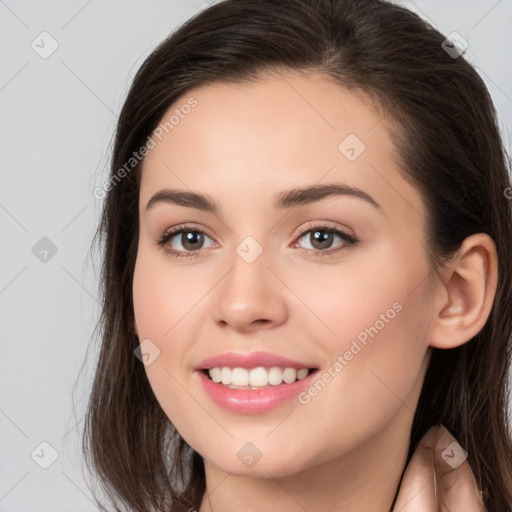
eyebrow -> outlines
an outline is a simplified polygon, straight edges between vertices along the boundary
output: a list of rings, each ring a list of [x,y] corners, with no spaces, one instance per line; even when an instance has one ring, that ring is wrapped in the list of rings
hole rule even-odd
[[[274,208],[279,209],[285,209],[318,201],[327,197],[334,196],[347,196],[359,198],[367,202],[378,209],[382,208],[378,202],[365,192],[355,187],[348,186],[343,184],[334,183],[330,184],[315,185],[302,188],[296,188],[279,193],[274,203]],[[219,210],[217,205],[210,196],[193,192],[174,189],[162,189],[154,194],[146,205],[146,211],[161,203],[179,205],[217,214]]]

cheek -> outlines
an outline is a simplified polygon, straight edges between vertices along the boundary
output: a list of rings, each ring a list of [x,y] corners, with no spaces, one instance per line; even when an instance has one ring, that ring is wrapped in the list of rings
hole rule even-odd
[[[299,398],[302,410],[296,417],[300,419],[295,428],[306,433],[311,430],[310,423],[315,421],[304,418],[323,418],[322,423],[313,425],[320,442],[309,451],[302,452],[305,465],[309,456],[316,464],[347,452],[352,448],[378,435],[395,418],[404,425],[412,418],[421,387],[423,366],[427,345],[423,339],[423,322],[421,318],[422,299],[391,294],[398,301],[390,302],[388,295],[375,293],[371,299],[364,301],[364,312],[348,309],[339,313],[337,322],[332,324],[337,334],[334,341],[328,342],[328,336],[323,338],[324,350],[329,354],[331,363]]]
[[[150,344],[158,354],[150,364],[145,366],[146,375],[157,400],[171,421],[180,432],[189,432],[194,430],[194,417],[201,412],[194,410],[195,402],[185,390],[189,383],[184,381],[184,363],[188,349],[195,336],[190,334],[189,326],[194,325],[201,325],[201,320],[198,316],[201,312],[200,301],[206,291],[199,276],[197,282],[191,282],[191,273],[187,274],[169,266],[163,257],[144,247],[140,246],[134,271],[133,288],[133,298],[134,314],[140,342]]]
[[[319,267],[317,272],[309,273],[308,279],[296,280],[292,285],[300,297],[307,297],[304,301],[310,310],[316,314],[317,320],[310,314],[311,326],[316,323],[318,331],[318,338],[332,359],[350,350],[353,341],[357,341],[363,352],[375,351],[380,346],[385,346],[387,351],[392,351],[405,342],[406,349],[415,343],[421,330],[418,324],[423,325],[427,291],[420,286],[428,275],[428,266],[420,246],[410,246],[407,251],[401,249],[390,239],[374,245],[373,249],[362,256],[362,252],[352,258],[349,254],[346,260],[339,265],[327,269]]]
[[[140,246],[134,270],[133,289],[133,299],[134,313],[140,339],[150,338],[162,349],[168,339],[173,336],[175,328],[182,319],[187,318],[194,305],[205,291],[190,279],[192,277],[189,272],[186,277],[178,268],[173,268],[167,264],[165,256],[151,249]]]
[[[315,281],[314,293],[308,295],[308,305],[312,311],[319,312],[322,322],[316,322],[319,334],[316,339],[332,364],[319,377],[317,388],[322,392],[312,388],[303,399],[314,407],[321,407],[321,403],[335,403],[339,406],[332,413],[341,417],[351,416],[351,424],[375,422],[375,427],[387,417],[396,412],[415,388],[428,347],[427,338],[428,325],[425,312],[429,298],[425,278],[428,274],[428,265],[419,250],[416,258],[409,252],[410,259],[400,258],[398,251],[392,252],[389,247],[372,255],[371,259],[359,265],[350,266],[350,272],[334,268],[331,275],[325,275]],[[297,293],[307,293],[305,287]],[[415,407],[413,402],[408,407]]]

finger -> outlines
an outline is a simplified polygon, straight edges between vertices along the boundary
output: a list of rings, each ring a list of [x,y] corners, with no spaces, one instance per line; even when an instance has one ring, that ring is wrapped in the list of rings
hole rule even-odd
[[[457,510],[463,510],[467,512],[485,512],[485,508],[472,471],[467,460],[467,453],[448,430],[443,427],[440,432],[434,451],[434,465],[436,476],[438,506],[441,512]]]
[[[440,435],[440,426],[433,426],[426,433],[418,445],[407,467],[402,480],[397,500],[393,508],[393,512],[431,512],[437,509],[435,493],[434,476],[434,450],[437,440]]]

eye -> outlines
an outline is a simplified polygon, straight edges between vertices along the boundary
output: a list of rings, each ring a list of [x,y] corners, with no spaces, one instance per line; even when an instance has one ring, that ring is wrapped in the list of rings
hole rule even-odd
[[[214,247],[219,245],[201,229],[188,225],[179,225],[166,231],[157,242],[157,245],[162,246],[165,252],[176,257],[193,257],[198,256],[206,241],[210,240],[210,246]],[[304,239],[310,243],[311,248],[304,247],[302,248],[316,256],[332,255],[349,246],[355,245],[359,242],[356,238],[341,230],[327,225],[319,225],[302,232],[298,240]],[[302,247],[296,241],[291,247]],[[338,247],[333,249],[331,247],[335,244],[338,239]]]
[[[316,255],[320,256],[327,255],[331,255],[349,246],[357,245],[358,241],[356,238],[341,230],[328,225],[322,225],[311,228],[302,233],[298,240],[304,239],[310,244],[311,248],[306,247],[305,249],[312,252]],[[332,249],[330,248],[336,243],[336,239],[342,242],[339,247]],[[299,244],[295,243],[291,246],[295,247]]]
[[[163,247],[166,252],[178,257],[187,257],[196,256],[196,254],[201,249],[203,249],[203,245],[206,239],[210,240],[211,242],[215,243],[203,230],[190,226],[185,226],[181,225],[170,229],[158,240],[157,244]]]

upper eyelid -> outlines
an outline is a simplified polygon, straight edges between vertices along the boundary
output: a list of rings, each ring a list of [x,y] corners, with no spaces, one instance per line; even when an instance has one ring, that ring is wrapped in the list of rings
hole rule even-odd
[[[316,225],[311,220],[309,225],[297,228],[297,235],[301,235],[309,231],[314,230],[331,229],[340,231],[355,237],[357,233],[352,229],[347,226],[340,227],[340,226],[331,224],[332,221],[318,221]],[[202,227],[198,227],[193,224],[179,224],[175,226],[164,230],[163,235],[180,233],[181,231],[201,232],[213,238],[213,237],[208,234],[208,229]]]
[[[339,225],[334,225],[330,223],[332,221],[316,221],[320,223],[315,225],[311,220],[311,224],[298,229],[298,234],[301,235],[307,232],[315,230],[333,230],[338,231],[353,237],[357,238],[358,236],[355,231],[347,226],[340,227]]]
[[[360,237],[351,229],[346,226],[345,229],[330,224],[326,221],[321,221],[315,226],[312,220],[309,225],[298,228],[298,233],[293,237],[293,242],[303,237],[303,235],[316,230],[320,231],[323,230],[330,230],[338,232],[352,238],[356,241],[360,241]],[[205,235],[213,241],[213,242],[218,244],[214,237],[209,234],[207,229],[190,224],[185,224],[172,227],[165,231],[161,238],[166,238],[168,242],[176,236],[185,232],[199,232]],[[199,252],[197,251],[188,251],[191,252]]]

